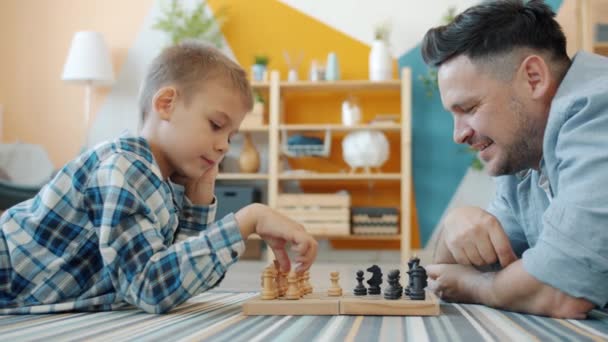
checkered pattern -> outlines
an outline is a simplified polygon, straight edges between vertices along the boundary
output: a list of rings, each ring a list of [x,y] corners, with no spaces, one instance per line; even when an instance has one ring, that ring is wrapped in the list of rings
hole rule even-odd
[[[115,141],[99,145],[65,166],[37,196],[6,211],[0,218],[0,313],[41,313],[45,312],[110,310],[130,304],[152,313],[165,312],[195,295],[216,286],[222,279],[229,265],[235,262],[245,248],[238,226],[232,214],[214,223],[216,204],[195,207],[185,196],[181,186],[164,181],[144,138],[124,136]]]

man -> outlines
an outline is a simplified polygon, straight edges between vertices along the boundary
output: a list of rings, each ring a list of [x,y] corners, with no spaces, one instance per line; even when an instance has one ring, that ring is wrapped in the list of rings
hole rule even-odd
[[[431,288],[445,300],[478,303],[503,309],[562,318],[585,318],[587,312],[596,306],[604,306],[608,300],[608,110],[608,58],[580,52],[571,61],[566,53],[566,40],[552,10],[541,0],[505,0],[484,3],[468,9],[449,24],[428,30],[423,43],[423,57],[426,63],[438,67],[438,82],[443,104],[454,116],[454,141],[476,148],[490,175],[497,176],[497,195],[487,210],[471,207],[453,210],[445,218],[433,265],[428,266]]]

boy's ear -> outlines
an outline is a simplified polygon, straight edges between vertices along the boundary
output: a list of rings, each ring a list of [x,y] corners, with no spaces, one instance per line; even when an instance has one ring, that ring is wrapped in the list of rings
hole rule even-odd
[[[161,87],[156,93],[153,98],[153,109],[158,113],[160,120],[170,120],[177,101],[177,90],[173,87]]]

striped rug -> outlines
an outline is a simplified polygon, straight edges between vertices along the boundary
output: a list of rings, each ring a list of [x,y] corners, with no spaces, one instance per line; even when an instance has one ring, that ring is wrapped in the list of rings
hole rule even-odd
[[[467,341],[608,341],[608,313],[593,310],[588,320],[561,320],[507,312],[476,305],[442,304],[440,317],[325,316],[242,316],[241,304],[258,293],[210,292],[196,297],[168,314],[160,315],[151,315],[138,310],[126,310],[114,312],[0,316],[0,341],[68,341],[72,340],[103,341],[147,340],[164,341],[197,341],[201,340],[224,341],[343,341]]]

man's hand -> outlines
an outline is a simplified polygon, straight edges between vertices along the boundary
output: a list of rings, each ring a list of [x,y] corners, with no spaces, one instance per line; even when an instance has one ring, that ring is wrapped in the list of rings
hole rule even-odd
[[[433,265],[427,265],[426,269],[429,280],[428,289],[432,291],[439,297],[447,301],[466,303],[482,303],[478,295],[482,286],[489,286],[491,282],[491,278],[494,273],[483,273],[470,266],[454,264],[437,264]]]
[[[279,263],[282,271],[287,272],[291,269],[291,262],[286,248],[290,245],[290,249],[296,254],[294,260],[298,265],[295,272],[302,272],[310,268],[316,257],[317,253],[317,242],[311,235],[307,233],[302,225],[275,211],[265,205],[254,203],[238,211],[235,216],[241,231],[244,240],[251,234],[256,232],[268,245],[273,251],[276,259]]]
[[[443,224],[443,229],[441,233],[434,262],[439,263],[455,263],[466,265],[484,266],[493,264],[498,260],[503,268],[518,259],[512,248],[508,237],[495,217],[481,208],[471,207],[453,209],[445,218]]]
[[[185,195],[194,205],[207,205],[211,204],[214,198],[215,181],[219,171],[217,163],[213,167],[208,170],[198,179],[192,179],[179,175],[172,175],[171,180],[176,183],[183,185],[185,188]]]
[[[559,290],[541,282],[525,271],[522,260],[518,260],[501,271],[481,273],[471,266],[448,264],[427,265],[426,270],[429,277],[428,288],[444,300],[467,303],[477,303],[496,308],[557,318],[584,319],[588,311],[594,308],[594,304],[583,298],[575,298]]]

